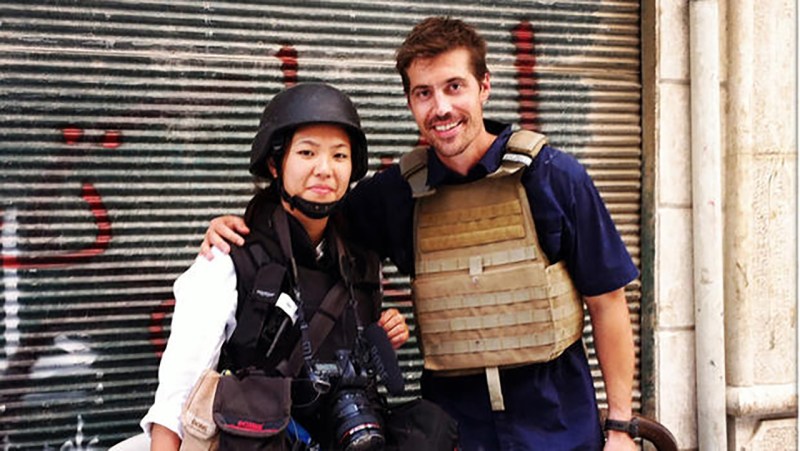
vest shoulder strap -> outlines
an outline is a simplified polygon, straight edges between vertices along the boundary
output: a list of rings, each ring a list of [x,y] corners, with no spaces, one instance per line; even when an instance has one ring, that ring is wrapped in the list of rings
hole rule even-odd
[[[531,160],[535,159],[542,148],[549,142],[545,135],[529,130],[519,130],[512,134],[506,146],[507,150],[505,155],[513,158],[517,155],[521,155],[528,156]],[[530,166],[530,163],[525,164]]]
[[[232,334],[224,344],[222,348],[218,365],[218,369],[231,369],[239,365],[241,355],[237,353],[235,344],[250,343],[255,343],[260,333],[260,326],[264,320],[265,310],[250,300],[251,294],[256,284],[259,270],[274,262],[276,254],[270,254],[270,250],[274,253],[275,249],[268,249],[265,241],[254,238],[258,231],[253,230],[243,247],[234,247],[230,254],[236,272],[237,306],[235,315],[237,321],[237,325]],[[277,248],[274,242],[269,244],[269,248]]]
[[[281,255],[279,246],[271,240],[259,239],[255,236],[259,233],[253,230],[253,232],[243,247],[233,248],[230,254],[236,272],[237,280],[237,290],[239,299],[236,315],[239,319],[244,303],[242,301],[247,297],[252,289],[258,270],[262,267],[272,262]]]
[[[427,185],[428,173],[427,161],[428,155],[428,146],[417,146],[410,152],[402,156],[399,162],[400,170],[402,177],[409,183],[414,198],[423,197],[432,194],[436,191],[432,189]]]
[[[490,177],[499,177],[511,175],[531,165],[541,149],[546,145],[547,139],[544,135],[528,130],[520,130],[512,133],[506,145],[506,149],[502,157],[501,163],[497,170],[488,176]]]
[[[498,175],[502,175],[512,173],[525,166],[530,166],[542,148],[549,142],[545,135],[529,130],[518,130],[512,134],[506,146],[506,151],[503,156],[503,163]],[[427,185],[428,171],[427,161],[428,157],[427,146],[419,146],[401,157],[399,164],[402,177],[409,183],[414,198],[424,197],[432,194],[436,191]]]

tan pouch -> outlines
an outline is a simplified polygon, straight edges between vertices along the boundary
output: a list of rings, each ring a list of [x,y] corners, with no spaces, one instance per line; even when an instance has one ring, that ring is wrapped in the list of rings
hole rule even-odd
[[[201,376],[190,393],[183,407],[181,414],[181,422],[184,434],[180,449],[182,451],[217,451],[219,444],[219,432],[213,418],[213,407],[215,394],[220,377],[219,373],[212,369],[206,369]]]

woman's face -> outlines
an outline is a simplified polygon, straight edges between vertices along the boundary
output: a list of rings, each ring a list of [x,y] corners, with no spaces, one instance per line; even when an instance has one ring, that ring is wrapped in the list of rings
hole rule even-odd
[[[327,203],[340,200],[346,192],[349,184],[352,168],[350,139],[344,128],[330,124],[312,124],[300,127],[295,131],[282,163],[282,178],[285,191],[290,197],[296,195],[305,200],[320,203]],[[270,168],[274,175],[274,168]]]

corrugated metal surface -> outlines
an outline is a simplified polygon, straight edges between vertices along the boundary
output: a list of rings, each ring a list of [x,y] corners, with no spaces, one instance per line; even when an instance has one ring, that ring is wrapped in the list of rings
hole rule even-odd
[[[303,2],[118,1],[58,0],[43,2],[0,2],[0,163],[3,273],[2,335],[0,339],[0,442],[10,448],[105,447],[136,431],[136,423],[152,400],[159,353],[169,330],[172,280],[191,263],[209,217],[241,209],[251,190],[246,168],[249,146],[263,103],[284,85],[299,80],[327,80],[351,94],[360,109],[370,140],[373,171],[411,148],[418,140],[392,61],[394,49],[413,24],[428,15],[451,14],[477,24],[489,41],[493,88],[487,116],[548,132],[553,143],[577,156],[589,168],[637,262],[639,255],[640,165],[639,4],[633,0],[451,2],[409,1],[382,3],[364,0]],[[407,279],[386,268],[388,301],[410,313]],[[421,364],[416,354],[410,348],[401,352],[413,383]],[[640,289],[636,283],[627,293],[638,332]]]

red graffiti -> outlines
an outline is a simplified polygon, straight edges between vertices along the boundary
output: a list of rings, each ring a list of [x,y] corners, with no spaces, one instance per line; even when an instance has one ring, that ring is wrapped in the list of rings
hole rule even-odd
[[[111,226],[108,213],[96,188],[89,181],[82,184],[82,198],[88,203],[95,220],[97,228],[97,233],[94,243],[85,249],[56,255],[34,256],[2,255],[2,267],[8,269],[22,269],[55,267],[80,263],[102,253],[107,249],[112,237]]]
[[[74,145],[78,143],[82,138],[84,133],[83,129],[77,127],[71,126],[62,128],[62,134],[64,141],[67,145]]]
[[[122,140],[122,132],[118,130],[105,130],[102,135],[87,135],[84,129],[78,127],[73,125],[69,125],[61,129],[63,141],[68,145],[76,145],[85,139],[89,142],[108,149],[114,149],[120,147]]]
[[[295,48],[288,45],[285,45],[277,52],[276,57],[282,61],[281,70],[283,74],[283,81],[285,86],[288,87],[294,86],[298,81],[298,54]]]
[[[151,344],[155,347],[155,353],[158,358],[161,358],[165,349],[167,341],[167,335],[165,331],[165,326],[167,315],[173,311],[175,304],[175,299],[170,299],[162,302],[150,315],[150,325],[148,329]]]
[[[102,147],[110,149],[118,148],[121,144],[121,139],[122,135],[119,130],[109,130],[104,133],[102,140]]]
[[[536,58],[534,52],[534,36],[533,27],[527,20],[523,20],[520,24],[512,29],[512,40],[516,48],[514,66],[516,67],[518,84],[520,124],[521,128],[533,130],[536,126],[538,104],[536,100],[537,92],[537,86],[535,75]]]

